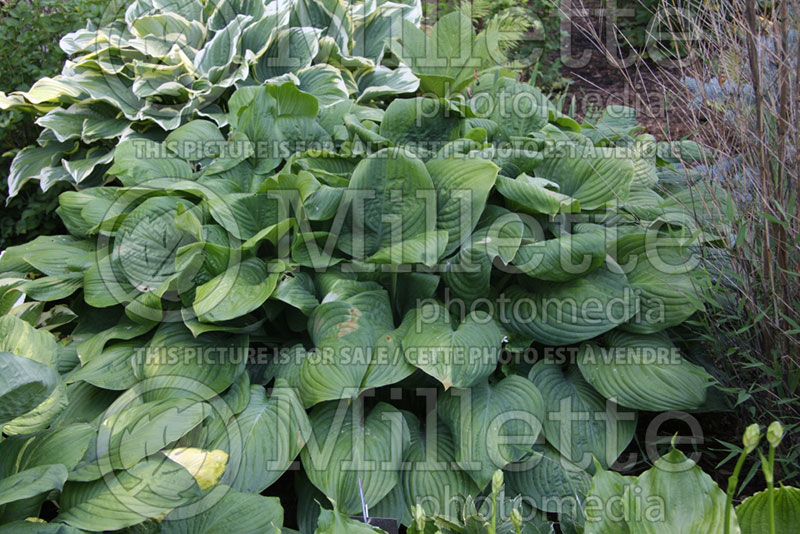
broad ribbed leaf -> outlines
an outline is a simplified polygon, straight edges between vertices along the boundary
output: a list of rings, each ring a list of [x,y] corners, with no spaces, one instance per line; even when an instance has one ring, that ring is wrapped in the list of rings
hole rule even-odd
[[[489,194],[495,182],[499,168],[489,161],[475,158],[458,157],[432,159],[426,165],[436,192],[437,228],[448,232],[448,240],[445,254],[449,254],[461,244],[468,240],[470,235],[477,225]]]
[[[557,282],[565,282],[581,277],[598,268],[605,262],[606,255],[605,244],[605,233],[601,231],[588,231],[583,233],[565,234],[554,238],[521,245],[513,262],[514,266],[529,276],[539,279]]]
[[[641,334],[653,333],[681,323],[703,307],[697,278],[692,276],[690,272],[697,260],[689,249],[683,247],[675,240],[657,237],[643,233],[635,233],[621,237],[616,243],[616,259],[626,272],[631,287],[640,294],[641,309],[638,314],[624,329]]]
[[[415,321],[402,341],[406,357],[409,362],[435,378],[447,389],[451,387],[467,388],[487,377],[495,370],[501,346],[503,335],[492,317],[483,311],[472,311],[455,329],[451,321],[450,313],[443,305],[436,303],[424,303],[415,315],[409,315],[406,320]]]
[[[514,180],[504,176],[497,177],[497,190],[508,200],[509,207],[530,214],[543,214],[554,215],[558,213],[571,213],[580,211],[580,203],[575,199],[559,193],[559,186],[553,182],[540,178],[533,178],[523,173]]]
[[[130,186],[145,183],[149,181],[163,178],[184,179],[190,179],[192,175],[192,170],[188,163],[175,157],[170,156],[162,145],[145,139],[132,139],[121,142],[115,149],[113,166],[108,170],[109,174],[119,177],[125,186]]]
[[[239,534],[280,534],[283,521],[283,511],[278,498],[242,493],[224,486],[219,486],[214,491],[225,495],[209,509],[199,506],[196,512],[190,507],[177,513],[169,514],[161,524],[161,534],[218,534],[235,532]]]
[[[625,322],[636,313],[637,303],[625,276],[616,264],[609,260],[606,265],[593,271],[586,276],[562,283],[538,283],[533,290],[527,291],[520,287],[513,287],[506,291],[505,317],[508,321],[507,328],[516,333],[546,345],[565,345],[593,338]]]
[[[72,473],[70,479],[84,481],[95,480],[117,469],[129,469],[148,456],[161,450],[170,443],[182,437],[199,425],[210,415],[212,409],[207,405],[187,398],[139,403],[131,390],[111,406],[102,419],[100,429],[86,455]]]
[[[755,534],[769,532],[769,490],[757,493],[745,499],[736,509],[736,516],[741,529],[741,534]],[[774,522],[776,534],[790,534],[800,523],[800,489],[789,486],[782,486],[773,490],[774,508]]]
[[[555,513],[571,512],[568,510],[582,504],[590,488],[591,478],[586,472],[570,462],[548,445],[536,447],[529,457],[519,463],[509,465],[505,471],[505,479],[511,494],[520,494],[525,498],[526,502],[540,510]]]
[[[359,478],[364,494],[364,502],[368,507],[376,504],[393,489],[399,481],[403,449],[408,440],[408,429],[401,413],[393,407],[383,403],[376,405],[364,419],[358,410],[349,409],[343,402],[332,402],[316,407],[310,415],[311,426],[314,430],[314,438],[301,453],[304,469],[312,483],[328,497],[336,509],[351,515],[359,513],[362,508],[359,486]]]
[[[453,438],[446,426],[439,423],[436,428],[430,429],[425,433],[420,433],[413,441],[405,453],[403,461],[406,466],[401,475],[401,481],[407,509],[411,510],[417,504],[421,505],[427,516],[441,515],[453,519],[459,517],[465,497],[478,495],[482,492],[469,475],[459,468],[456,459],[456,449]],[[460,495],[460,499],[452,499],[453,495]]]
[[[67,479],[67,470],[63,465],[57,464],[39,466],[28,469],[0,480],[0,506],[33,497],[54,490],[60,490]]]
[[[194,120],[174,130],[166,137],[164,144],[168,149],[184,160],[191,161],[220,155],[222,146],[225,140],[215,123],[205,120]]]
[[[412,99],[396,99],[387,108],[379,133],[399,146],[403,146],[418,155],[432,154],[437,152],[445,143],[458,137],[461,124],[461,119],[456,111],[449,108],[447,101],[427,98],[416,98]]]
[[[378,338],[391,333],[394,329],[391,309],[387,293],[383,289],[366,291],[359,287],[351,296],[347,294],[329,295],[325,300],[309,317],[308,327],[316,349],[307,354],[300,365],[298,383],[305,406],[310,406],[323,401],[350,397],[355,398],[359,393],[370,363],[375,343]],[[297,361],[291,361],[289,366],[297,365]]]
[[[493,385],[486,382],[480,383],[469,389],[449,389],[438,403],[438,414],[449,427],[456,442],[456,458],[461,469],[468,473],[480,488],[485,488],[490,482],[495,471],[512,462],[519,461],[536,441],[545,421],[545,405],[541,395],[531,382],[521,377],[512,375]]]
[[[395,148],[389,148],[380,151],[365,159],[354,170],[348,189],[351,204],[348,219],[339,237],[338,244],[340,249],[358,259],[372,255],[380,249],[391,246],[432,230],[435,222],[426,219],[432,206],[433,184],[430,176],[422,161],[407,151]]]
[[[296,392],[283,379],[278,379],[269,396],[261,385],[251,385],[249,402],[244,410],[228,423],[227,432],[213,443],[212,448],[227,450],[230,455],[227,471],[222,481],[236,490],[248,493],[259,493],[274,483],[288,468],[304,446],[311,430],[304,408]]]
[[[61,500],[60,520],[77,528],[91,532],[117,530],[141,523],[147,519],[161,515],[188,504],[202,495],[192,475],[184,467],[163,458],[158,460],[147,460],[130,469],[93,482],[70,482],[65,485]]]
[[[581,147],[568,145],[563,153],[556,152],[547,155],[542,163],[536,170],[537,175],[557,183],[560,188],[559,192],[577,200],[583,210],[591,210],[600,208],[610,203],[622,203],[628,198],[630,187],[634,174],[634,163],[626,157],[623,149],[595,147]]]
[[[542,394],[549,417],[543,419],[545,437],[552,446],[574,464],[586,469],[591,469],[593,456],[605,468],[613,464],[632,439],[636,428],[636,413],[621,408],[604,398],[583,378],[577,366],[571,365],[565,370],[558,364],[543,359],[530,370],[529,378]]]
[[[646,471],[633,481],[630,488],[624,495],[623,502],[626,521],[631,534],[660,534],[664,532],[703,532],[711,534],[719,534],[724,532],[726,496],[709,475],[703,472],[696,464],[677,449],[673,450],[657,460],[652,468]],[[730,532],[735,533],[740,532],[735,514],[730,515]],[[647,512],[648,504],[658,507]],[[651,504],[656,502],[666,503],[659,505]]]
[[[229,387],[243,370],[246,362],[246,351],[249,339],[247,335],[227,335],[220,333],[208,333],[195,337],[182,323],[164,323],[159,328],[144,351],[145,358],[142,367],[142,377],[149,379],[158,377],[159,389],[147,392],[148,400],[183,397],[189,392],[195,392],[205,398],[210,398],[215,394],[219,394]],[[202,386],[202,390],[198,391],[198,386]]]
[[[259,307],[268,299],[275,289],[278,280],[284,265],[279,261],[268,264],[257,258],[251,258],[243,261],[237,265],[229,267],[226,271],[197,288],[193,308],[201,322],[211,322],[231,320],[251,312]]]
[[[684,359],[669,339],[662,335],[639,335],[614,330],[605,337],[606,350],[592,343],[585,343],[577,359],[582,374],[603,396],[629,408],[652,411],[689,410],[701,407],[706,399],[706,390],[711,384],[711,377],[700,367]]]

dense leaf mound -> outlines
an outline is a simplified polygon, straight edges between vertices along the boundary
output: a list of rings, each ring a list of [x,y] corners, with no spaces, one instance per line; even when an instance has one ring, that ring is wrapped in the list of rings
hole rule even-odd
[[[496,469],[507,469],[508,493],[545,529],[541,513],[572,513],[563,523],[581,525],[580,511],[557,504],[587,495],[595,465],[608,469],[633,438],[637,411],[698,410],[706,407],[710,375],[682,356],[670,331],[703,306],[693,256],[697,238],[712,239],[689,213],[705,192],[680,181],[673,146],[641,133],[632,109],[614,106],[581,125],[497,62],[503,56],[491,24],[476,36],[468,17],[452,12],[425,33],[417,2],[138,0],[102,28],[90,28],[65,36],[61,45],[72,57],[59,77],[41,80],[27,93],[0,95],[0,105],[36,110],[44,133],[15,159],[9,187],[16,192],[27,180],[70,181],[76,190],[61,194],[58,214],[70,232],[7,249],[0,260],[0,352],[0,478],[0,518],[13,530],[43,513],[55,523],[35,525],[36,532],[114,531],[140,525],[138,533],[279,532],[285,519],[278,498],[263,497],[294,463],[299,526],[313,533],[321,505],[343,515],[324,514],[319,528],[326,532],[364,510],[410,524],[416,503],[429,515],[456,516],[465,498],[484,495]],[[682,142],[683,160],[697,146]]]

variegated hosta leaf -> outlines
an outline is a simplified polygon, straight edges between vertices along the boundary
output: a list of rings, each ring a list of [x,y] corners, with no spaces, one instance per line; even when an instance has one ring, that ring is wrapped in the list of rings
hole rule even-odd
[[[548,282],[530,282],[531,290],[526,290],[519,286],[507,289],[504,316],[508,322],[505,326],[514,333],[546,345],[566,345],[593,338],[627,321],[636,313],[638,303],[625,276],[618,265],[609,259],[605,265],[580,278],[560,283]]]
[[[530,370],[529,378],[538,389],[544,400],[547,414],[543,421],[545,438],[552,446],[574,464],[586,469],[593,468],[593,457],[604,467],[611,466],[632,439],[636,428],[636,413],[619,407],[599,394],[582,376],[577,366],[571,365],[566,370],[553,361],[541,360]]]
[[[416,314],[407,316],[405,320],[412,322],[402,342],[406,357],[409,362],[435,378],[447,389],[451,387],[467,388],[487,377],[495,370],[502,342],[503,336],[494,319],[484,311],[473,311],[463,319],[457,327],[452,323],[456,318],[451,318],[449,311],[440,303],[425,303],[417,310]]]
[[[301,454],[304,470],[313,484],[325,494],[337,510],[350,515],[358,514],[362,509],[362,501],[359,487],[363,489],[364,503],[369,507],[377,503],[392,490],[399,481],[403,451],[409,439],[409,431],[403,416],[396,408],[384,403],[378,404],[364,417],[363,407],[348,408],[347,403],[342,401],[327,403],[316,407],[310,414],[310,419],[313,437]]]
[[[490,482],[495,471],[521,459],[535,443],[546,419],[544,402],[541,395],[531,382],[521,377],[512,375],[495,384],[484,382],[464,390],[449,389],[438,402],[438,412],[443,421],[448,425],[455,439],[456,447],[456,458],[461,469],[468,473],[480,488],[485,488]]]
[[[592,343],[584,344],[578,357],[578,364],[582,374],[590,384],[604,396],[623,406],[647,411],[688,410],[700,408],[706,402],[706,391],[712,382],[711,376],[702,368],[686,360],[665,335],[638,335],[614,330],[605,337],[606,348],[602,349]]]
[[[284,380],[278,378],[269,395],[261,385],[251,385],[249,401],[245,409],[228,423],[224,432],[212,441],[211,448],[229,451],[228,469],[222,479],[222,483],[244,493],[259,493],[273,484],[289,467],[310,437],[311,428],[305,411],[297,392]]]

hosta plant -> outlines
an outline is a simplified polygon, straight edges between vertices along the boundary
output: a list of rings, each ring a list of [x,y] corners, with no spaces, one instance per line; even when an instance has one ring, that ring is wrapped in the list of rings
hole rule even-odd
[[[584,125],[563,114],[538,90],[488,62],[496,45],[456,11],[427,32],[412,28],[419,6],[393,3],[346,4],[326,1],[187,2],[136,2],[106,27],[64,37],[75,55],[59,79],[41,81],[30,93],[8,97],[18,105],[50,107],[42,146],[31,148],[18,164],[40,180],[83,168],[99,180],[60,195],[58,213],[70,235],[47,236],[5,251],[0,260],[0,358],[1,441],[0,519],[18,529],[25,518],[45,517],[41,532],[279,532],[287,518],[276,495],[293,499],[278,487],[294,481],[299,525],[304,532],[356,529],[349,517],[367,513],[411,524],[416,514],[459,521],[473,516],[471,505],[488,491],[495,472],[504,469],[509,502],[523,502],[546,532],[550,513],[575,530],[584,528],[582,505],[596,470],[609,468],[633,438],[638,411],[703,410],[709,405],[710,374],[682,355],[673,329],[702,307],[703,280],[693,270],[696,246],[716,239],[686,212],[708,189],[668,178],[673,147],[640,132],[633,109],[613,107]]]

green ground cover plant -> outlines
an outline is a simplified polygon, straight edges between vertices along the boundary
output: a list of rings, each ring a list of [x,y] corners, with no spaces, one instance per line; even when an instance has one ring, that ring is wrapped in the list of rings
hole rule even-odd
[[[717,228],[694,217],[698,205],[725,198],[714,182],[688,180],[674,165],[704,161],[708,156],[696,142],[660,143],[641,129],[634,109],[612,105],[582,124],[566,115],[532,84],[518,81],[497,24],[478,29],[462,10],[447,14],[426,30],[419,3],[231,0],[222,2],[137,0],[100,25],[66,35],[60,44],[71,56],[60,76],[41,79],[28,91],[0,95],[0,106],[36,113],[44,133],[15,157],[8,183],[12,195],[35,184],[65,184],[57,212],[68,232],[8,248],[0,258],[0,425],[0,532],[278,533],[375,531],[350,516],[394,517],[413,533],[468,527],[507,532],[589,531],[585,501],[610,476],[624,485],[684,490],[686,483],[652,481],[680,451],[637,478],[607,474],[633,440],[639,414],[726,409],[710,370],[687,358],[677,329],[704,306],[710,281],[698,264],[697,251],[720,242]],[[275,490],[287,478],[295,486],[293,497]],[[710,486],[696,469],[685,474]],[[296,501],[296,518],[284,513]]]

